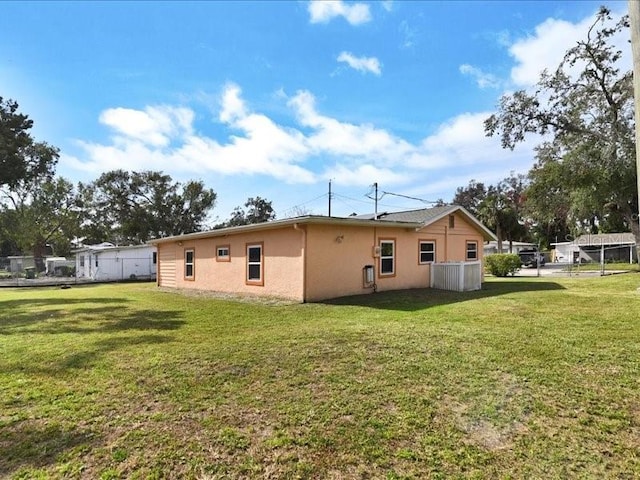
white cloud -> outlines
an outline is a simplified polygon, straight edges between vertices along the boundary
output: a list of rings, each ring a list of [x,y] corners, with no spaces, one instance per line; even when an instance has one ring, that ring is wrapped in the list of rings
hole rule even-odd
[[[327,179],[331,179],[336,183],[341,185],[360,186],[367,186],[379,181],[383,181],[385,185],[405,184],[411,179],[411,175],[408,171],[399,172],[393,169],[376,167],[375,165],[366,164],[350,167],[339,164],[329,168],[324,172],[323,177]]]
[[[310,0],[308,7],[311,23],[327,23],[335,17],[343,16],[351,25],[358,25],[369,22],[371,18],[370,10],[367,4],[360,3],[346,4],[341,0]]]
[[[413,148],[410,143],[370,124],[364,124],[358,125],[341,122],[336,119],[319,114],[315,107],[315,98],[309,91],[299,91],[287,104],[294,109],[301,126],[311,128],[312,132],[306,137],[306,143],[316,155],[330,155],[347,159],[369,159],[386,164],[393,164],[401,160]]]
[[[423,198],[427,198],[434,201],[438,195],[447,194],[447,192],[454,192],[459,187],[466,187],[472,179],[478,182],[482,182],[486,185],[496,184],[508,176],[511,171],[518,173],[526,173],[531,167],[530,162],[514,162],[507,164],[501,163],[488,168],[484,165],[479,165],[478,168],[470,168],[463,170],[457,170],[437,177],[437,179],[421,185],[404,190],[404,194]],[[444,199],[449,201],[450,197]]]
[[[484,72],[478,68],[468,64],[464,64],[459,67],[460,72],[465,75],[472,77],[476,82],[479,88],[483,89],[486,88],[498,88],[501,83],[498,78],[494,75],[489,73]]]
[[[561,62],[567,50],[575,46],[578,41],[586,39],[588,30],[595,20],[594,14],[589,16],[576,23],[550,18],[535,27],[534,34],[515,41],[509,48],[509,52],[517,64],[511,69],[511,80],[517,87],[525,88],[535,85],[538,81],[541,73],[544,69],[555,70]],[[621,67],[625,69],[631,69],[631,56],[630,47],[627,35],[618,35],[612,39],[612,43],[623,52]],[[611,12],[615,20],[622,14]]]
[[[493,165],[525,159],[530,162],[533,157],[530,147],[522,146],[514,152],[502,149],[499,139],[486,137],[484,130],[484,121],[491,112],[465,113],[451,119],[440,126],[435,132],[416,144],[369,124],[350,124],[319,114],[316,110],[315,99],[310,92],[300,91],[288,103],[296,112],[299,124],[312,130],[306,137],[306,143],[315,155],[328,155],[340,159],[340,165],[349,167],[353,171],[358,171],[358,166],[367,165],[385,171],[393,171],[395,175],[391,176],[383,172],[379,178],[389,178],[395,183],[409,180],[422,172],[462,167],[472,165]],[[333,177],[357,182],[357,175],[347,176],[344,170],[334,168],[340,174]]]
[[[115,130],[119,134],[130,139],[134,139],[153,146],[167,146],[172,136],[181,132],[189,132],[194,113],[187,109],[164,106],[159,107],[146,107],[144,111],[122,108],[114,108],[105,110],[100,116],[99,121]]]
[[[379,60],[374,57],[357,57],[350,52],[342,51],[337,58],[337,61],[345,63],[354,69],[363,73],[369,72],[379,76],[381,75],[381,66]]]
[[[593,21],[593,17],[589,17],[577,24],[573,24],[564,20],[548,19],[535,28],[535,34],[516,41],[509,49],[509,53],[515,59],[516,64],[511,71],[511,79],[517,86],[526,87],[536,84],[539,79],[541,72],[545,69],[554,69],[559,65],[567,49],[575,45],[577,40],[584,38],[589,26]]]
[[[237,86],[230,83],[221,95],[220,121],[232,129],[238,131],[240,135],[231,135],[226,143],[201,135],[195,134],[193,130],[194,112],[185,108],[178,109],[147,107],[144,111],[127,109],[110,109],[101,114],[101,121],[116,131],[111,146],[88,142],[77,142],[87,160],[81,160],[76,156],[64,156],[63,161],[72,168],[96,173],[119,168],[130,170],[152,169],[156,170],[198,172],[207,171],[225,174],[261,174],[270,176],[289,183],[309,183],[315,180],[314,174],[296,164],[299,159],[304,159],[308,149],[300,132],[279,126],[265,115],[248,113]],[[153,115],[163,111],[166,115]]]
[[[258,174],[291,184],[308,184],[331,178],[342,186],[362,186],[378,181],[407,187],[423,179],[433,183],[434,172],[445,172],[452,169],[458,172],[473,168],[496,168],[525,158],[529,163],[533,157],[529,148],[514,152],[503,150],[497,138],[489,138],[484,135],[483,122],[489,112],[462,114],[441,125],[436,131],[417,142],[409,141],[370,123],[354,124],[319,113],[315,98],[309,91],[300,91],[290,98],[282,90],[273,98],[280,101],[284,98],[292,114],[292,125],[277,123],[266,114],[252,111],[243,98],[240,86],[228,84],[217,99],[218,115],[213,119],[229,130],[226,138],[215,138],[199,133],[194,127],[196,113],[185,107],[147,107],[141,110],[118,108],[106,110],[99,118],[113,133],[109,144],[78,141],[79,155],[64,154],[61,161],[66,167],[94,173],[120,168],[128,170],[162,170],[174,176],[215,174],[229,176],[248,176]]]
[[[224,123],[230,123],[238,119],[246,116],[246,113],[244,103],[240,97],[241,90],[236,84],[230,84],[225,87],[221,100],[221,110],[219,116],[219,120]]]
[[[499,138],[486,136],[484,130],[484,121],[492,112],[478,112],[474,113],[463,113],[445,122],[431,135],[425,138],[415,152],[407,160],[412,167],[432,170],[449,168],[453,167],[464,168],[468,166],[483,165],[487,166],[496,165],[502,162],[510,163],[524,159],[530,163],[533,157],[532,148],[526,145],[521,145],[514,151],[506,150],[501,147]]]

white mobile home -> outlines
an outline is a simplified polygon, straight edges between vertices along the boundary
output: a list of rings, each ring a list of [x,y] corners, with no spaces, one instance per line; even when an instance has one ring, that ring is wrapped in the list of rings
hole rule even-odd
[[[103,243],[98,245],[87,246],[74,251],[76,258],[76,278],[97,281],[115,281],[139,279],[155,279],[157,258],[156,247],[151,245],[129,246],[116,246],[110,243]]]
[[[559,261],[564,261],[578,263],[608,261],[626,262],[633,263],[636,257],[636,244],[635,239],[632,233],[609,233],[605,234],[586,234],[582,235],[570,242],[560,242],[551,244],[555,249],[555,258]]]

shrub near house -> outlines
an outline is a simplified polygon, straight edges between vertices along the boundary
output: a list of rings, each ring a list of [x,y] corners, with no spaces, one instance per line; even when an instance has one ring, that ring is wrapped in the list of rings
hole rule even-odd
[[[505,277],[509,275],[513,275],[520,269],[521,265],[520,257],[516,254],[492,254],[485,257],[485,267],[487,272],[498,277]]]

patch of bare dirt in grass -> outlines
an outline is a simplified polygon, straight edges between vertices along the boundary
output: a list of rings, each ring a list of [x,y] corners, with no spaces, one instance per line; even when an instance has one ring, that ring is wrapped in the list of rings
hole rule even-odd
[[[517,414],[520,409],[518,402],[525,393],[523,389],[511,375],[503,374],[500,378],[500,394],[493,400],[493,408],[499,414],[504,412],[505,418],[514,418],[505,422],[496,422],[478,413],[478,405],[466,404],[448,396],[443,399],[443,405],[448,416],[452,417],[457,427],[466,434],[465,441],[473,445],[479,446],[489,451],[496,451],[512,449],[518,436],[528,433],[528,429],[525,423],[528,416],[526,412]]]
[[[466,434],[464,441],[470,444],[479,446],[490,451],[497,451],[511,448],[513,444],[510,429],[502,429],[488,421],[487,419],[472,418],[469,413],[470,406],[457,402],[449,398],[446,402],[457,427]]]

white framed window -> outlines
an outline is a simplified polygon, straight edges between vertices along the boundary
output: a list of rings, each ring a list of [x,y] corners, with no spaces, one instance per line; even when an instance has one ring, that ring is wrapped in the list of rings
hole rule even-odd
[[[85,265],[85,257],[83,254],[81,257],[80,255],[79,261],[80,267],[84,267]]]
[[[246,283],[253,285],[264,285],[263,268],[263,243],[256,243],[254,244],[247,244],[246,248],[247,252],[247,258]]]
[[[478,242],[474,241],[467,241],[466,244],[466,260],[470,261],[477,260],[478,258]]]
[[[435,241],[420,240],[419,243],[419,264],[426,264],[430,263],[435,262],[436,257],[435,246]]]
[[[156,265],[157,263],[157,252],[152,252],[152,264]]]
[[[195,253],[194,249],[187,249],[184,253],[184,262],[185,268],[184,275],[185,279],[189,280],[193,280],[195,277]]]
[[[391,276],[395,275],[395,239],[380,239],[379,243],[380,249],[380,269],[379,267],[380,276]]]
[[[221,245],[216,247],[216,261],[221,262],[229,262],[230,260],[230,246],[228,245]]]

